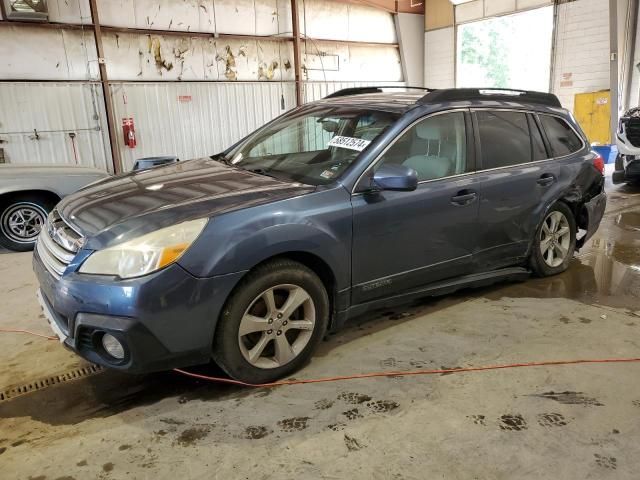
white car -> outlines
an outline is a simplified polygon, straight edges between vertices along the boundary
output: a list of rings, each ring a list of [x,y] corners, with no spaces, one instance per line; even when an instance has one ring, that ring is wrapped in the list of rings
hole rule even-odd
[[[89,184],[108,177],[108,172],[95,168],[66,165],[41,165],[37,164],[23,165],[0,164],[0,245],[15,251],[26,251],[31,250],[49,212],[63,197],[76,191]]]
[[[640,106],[629,110],[620,118],[616,141],[618,152],[615,164],[615,170],[613,174],[612,180],[615,184],[624,182],[633,183],[640,182]]]

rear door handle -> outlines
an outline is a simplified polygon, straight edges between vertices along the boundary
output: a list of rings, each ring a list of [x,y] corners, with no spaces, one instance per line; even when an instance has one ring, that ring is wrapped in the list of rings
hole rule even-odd
[[[537,184],[541,186],[546,186],[550,185],[555,182],[555,176],[551,174],[544,174],[537,180]]]
[[[477,193],[471,190],[460,190],[455,196],[451,197],[451,203],[455,205],[462,206],[468,205],[474,202],[478,197]]]

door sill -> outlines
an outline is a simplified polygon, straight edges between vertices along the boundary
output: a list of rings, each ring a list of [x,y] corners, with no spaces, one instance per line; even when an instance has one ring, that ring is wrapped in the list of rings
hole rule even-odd
[[[510,267],[492,271],[461,276],[456,278],[446,280],[421,287],[392,296],[354,305],[345,311],[341,312],[337,312],[337,315],[346,319],[365,313],[367,311],[379,308],[388,308],[405,303],[420,298],[426,297],[447,295],[463,288],[475,288],[487,286],[504,281],[522,281],[527,280],[530,276],[531,272],[525,268],[521,267]]]

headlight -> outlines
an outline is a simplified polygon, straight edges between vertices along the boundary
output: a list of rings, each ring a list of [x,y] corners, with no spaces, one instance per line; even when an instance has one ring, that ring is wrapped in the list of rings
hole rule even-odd
[[[81,273],[104,275],[115,275],[121,278],[131,278],[145,275],[158,270],[178,260],[204,229],[208,219],[200,219],[179,224],[150,233],[124,243],[98,251],[90,255],[80,268]]]

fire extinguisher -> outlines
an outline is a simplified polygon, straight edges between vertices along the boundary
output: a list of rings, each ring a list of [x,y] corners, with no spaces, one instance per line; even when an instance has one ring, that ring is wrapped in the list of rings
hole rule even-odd
[[[125,145],[131,148],[136,148],[136,139],[134,122],[133,118],[122,118],[122,125],[124,141]]]

